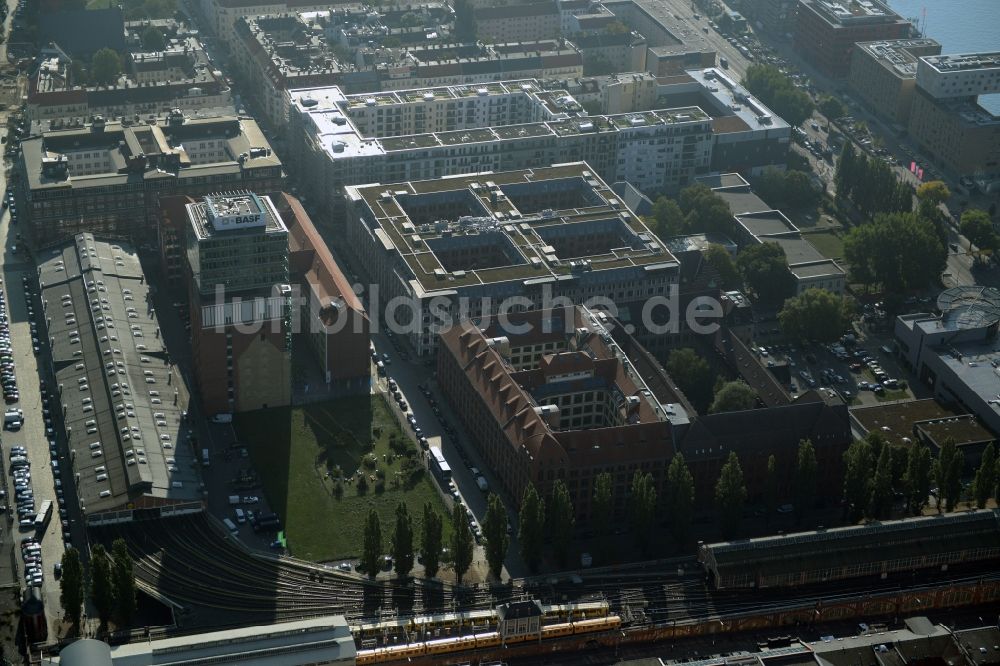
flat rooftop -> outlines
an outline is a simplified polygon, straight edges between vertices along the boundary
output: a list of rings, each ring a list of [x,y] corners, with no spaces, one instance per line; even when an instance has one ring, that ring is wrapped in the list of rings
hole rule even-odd
[[[348,196],[371,212],[374,235],[389,249],[399,253],[423,292],[509,281],[554,282],[573,278],[574,274],[626,268],[652,270],[658,267],[677,267],[673,255],[587,164],[581,162],[534,169],[447,177],[435,180],[347,187]]]
[[[229,661],[246,666],[278,666],[282,664],[325,663],[341,664],[354,663],[357,648],[344,616],[328,616],[301,621],[246,627],[115,646],[110,649],[115,666],[153,666],[166,663],[182,666],[186,664],[214,663]]]
[[[280,216],[268,199],[249,192],[208,195],[203,200],[188,205],[189,217],[195,237],[200,241],[213,238],[230,237],[235,234],[287,234],[287,230]]]
[[[918,54],[931,50],[940,50],[941,46],[937,41],[929,38],[913,38],[915,39],[885,40],[869,42],[859,42],[855,46],[874,58],[884,67],[893,71],[896,76],[906,79],[915,78],[918,66]]]
[[[948,54],[929,56],[925,56],[921,59],[933,69],[942,72],[969,71],[991,69],[1000,69],[1000,51],[996,52],[990,52],[955,54]]]
[[[150,306],[149,287],[134,249],[125,244],[98,241],[90,234],[78,234],[73,242],[40,254],[39,274],[43,301],[48,303],[47,316],[53,366],[77,483],[77,491],[88,519],[102,512],[172,504],[201,504],[201,480],[189,440],[189,428],[181,417],[186,405],[175,400],[177,375],[173,377],[155,313]]]
[[[952,370],[962,383],[985,401],[993,401],[997,398],[1000,381],[1000,354],[994,341],[985,343],[960,343],[950,345],[951,349],[935,349],[934,352],[945,366]],[[1000,413],[1000,404],[990,402],[990,406]],[[951,350],[959,352],[957,358]]]
[[[800,0],[800,6],[811,7],[833,25],[846,27],[858,24],[895,22],[904,20],[891,10],[888,5],[878,0]]]
[[[798,235],[799,230],[780,210],[770,210],[760,212],[735,214],[736,219],[743,228],[752,235],[763,240],[776,241],[779,236]]]
[[[719,109],[726,111],[728,117],[738,117],[746,126],[746,130],[775,130],[784,129],[789,131],[791,126],[740,85],[723,70],[715,68],[708,68],[703,70],[687,70],[686,74],[701,85],[704,91],[712,97]],[[729,131],[738,131],[742,128],[734,128]]]
[[[331,159],[380,156],[398,152],[475,143],[489,143],[552,135],[564,137],[587,133],[618,132],[653,125],[699,123],[709,120],[708,114],[698,107],[673,108],[613,115],[588,115],[559,102],[562,96],[572,98],[563,90],[553,96],[543,91],[535,80],[516,80],[488,85],[450,86],[371,94],[345,95],[338,86],[290,90],[291,105]],[[427,101],[475,96],[488,97],[524,93],[530,99],[515,124],[464,128],[456,130],[394,136],[369,136],[360,130],[355,119],[359,108],[423,104]],[[540,116],[554,119],[536,122],[522,122]]]
[[[106,122],[102,128],[92,123],[61,129],[51,129],[22,142],[22,159],[29,187],[33,191],[52,189],[103,187],[150,181],[166,177],[188,178],[220,176],[265,167],[281,167],[281,163],[254,119],[232,116],[172,118],[165,116],[146,123],[135,123],[127,119]],[[68,166],[62,171],[49,169],[46,165],[61,161]]]
[[[953,437],[958,445],[991,441],[996,438],[971,415],[953,413],[931,398],[901,402],[889,403],[868,407],[857,407],[850,409],[850,416],[867,432],[877,431],[892,445],[906,445],[915,441],[916,431],[919,428],[934,436],[935,441],[941,441],[948,436]]]

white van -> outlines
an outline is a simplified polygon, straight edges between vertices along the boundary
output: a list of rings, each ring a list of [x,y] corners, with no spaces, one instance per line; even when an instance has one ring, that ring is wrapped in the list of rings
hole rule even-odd
[[[223,521],[224,524],[229,530],[233,535],[237,535],[239,530],[235,523],[234,525],[232,520],[228,518],[224,518]]]

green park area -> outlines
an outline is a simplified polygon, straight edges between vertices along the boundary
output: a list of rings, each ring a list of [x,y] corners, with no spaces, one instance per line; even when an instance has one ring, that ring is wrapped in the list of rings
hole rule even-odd
[[[844,242],[839,232],[833,231],[818,232],[803,234],[803,237],[819,251],[824,256],[828,259],[838,260],[842,260],[844,255]]]
[[[361,396],[287,409],[271,409],[239,415],[235,423],[240,440],[246,443],[272,509],[282,517],[290,553],[313,562],[353,558],[361,555],[365,520],[372,507],[378,512],[382,523],[383,549],[387,553],[397,503],[405,502],[414,521],[414,532],[419,535],[424,503],[429,502],[442,514],[448,513],[425,468],[416,445],[401,429],[381,396]],[[444,520],[444,543],[448,543],[449,523]]]

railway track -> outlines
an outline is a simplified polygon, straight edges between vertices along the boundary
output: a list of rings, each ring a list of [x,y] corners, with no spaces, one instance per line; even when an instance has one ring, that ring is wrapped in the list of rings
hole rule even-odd
[[[458,602],[464,608],[488,608],[497,601],[486,590],[474,589],[457,593],[452,586],[415,580],[409,583],[390,581],[372,582],[317,565],[284,558],[278,560],[250,553],[220,536],[203,515],[171,519],[168,530],[158,521],[99,527],[91,530],[95,539],[108,545],[116,538],[125,538],[134,561],[137,580],[178,604],[207,608],[269,619],[287,620],[333,613],[343,614],[353,621],[396,613],[405,615],[449,611]]]
[[[925,589],[965,580],[998,580],[1000,573],[985,567],[952,572],[842,581],[788,590],[709,590],[700,575],[678,576],[675,569],[634,574],[591,577],[572,587],[548,586],[503,588],[496,596],[484,587],[456,590],[454,586],[417,580],[409,582],[383,581],[373,582],[317,565],[288,558],[277,559],[251,554],[221,535],[203,514],[171,519],[169,527],[155,520],[93,529],[94,538],[108,545],[116,538],[125,538],[135,562],[136,577],[143,583],[179,605],[227,612],[251,620],[281,621],[332,613],[343,614],[353,623],[387,618],[491,608],[508,600],[534,597],[547,604],[594,594],[607,600],[612,610],[635,625],[691,622],[731,615],[836,603],[903,588]]]

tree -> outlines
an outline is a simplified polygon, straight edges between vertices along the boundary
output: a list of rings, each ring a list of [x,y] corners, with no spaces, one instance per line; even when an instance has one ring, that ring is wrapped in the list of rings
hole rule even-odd
[[[669,529],[678,548],[682,548],[688,536],[693,517],[694,499],[694,484],[693,477],[686,463],[682,453],[676,451],[667,470],[664,504],[666,512],[670,517]]]
[[[428,501],[423,507],[423,516],[420,554],[426,577],[433,578],[438,573],[442,543],[442,518]]]
[[[722,284],[722,288],[728,290],[741,289],[743,285],[739,272],[733,259],[731,254],[721,245],[713,243],[709,245],[704,254],[705,259],[719,274]]]
[[[70,547],[63,552],[60,582],[60,602],[66,616],[74,625],[79,624],[82,606],[84,599],[84,583],[83,572],[78,549]]]
[[[90,596],[102,624],[108,622],[114,609],[115,601],[111,567],[111,563],[106,550],[102,544],[96,544],[91,548],[90,569]]]
[[[844,256],[852,268],[853,277],[868,284],[880,282],[886,291],[896,293],[922,288],[936,282],[947,263],[947,248],[931,222],[911,213],[877,214],[872,223],[855,226],[845,237]]]
[[[971,245],[975,245],[981,251],[995,251],[1000,245],[1000,237],[994,229],[989,214],[982,210],[970,208],[962,213],[960,227],[961,234],[966,237]]]
[[[918,201],[928,203],[936,206],[947,201],[951,196],[950,190],[944,182],[940,180],[935,180],[922,183],[916,190],[916,194]]]
[[[846,141],[841,151],[836,167],[834,178],[834,182],[837,197],[847,200],[851,200],[852,189],[856,181],[858,165],[858,158],[852,141]]]
[[[733,216],[728,204],[707,186],[699,183],[688,187],[681,191],[678,199],[679,207],[685,216],[684,223],[684,232],[689,234],[702,233],[730,233],[733,223]]]
[[[794,291],[794,279],[788,268],[788,264],[784,249],[775,242],[764,242],[745,249],[737,256],[737,265],[748,288],[753,291],[759,301],[771,305],[779,305]]]
[[[908,451],[906,471],[903,476],[903,485],[905,489],[907,508],[910,513],[919,514],[927,503],[931,484],[932,459],[929,448],[920,441],[910,446]]]
[[[815,107],[808,94],[795,87],[791,79],[774,66],[754,64],[747,68],[743,81],[744,86],[792,126],[798,126],[811,117]]]
[[[113,49],[107,48],[102,48],[95,53],[91,61],[90,72],[90,77],[92,82],[99,85],[109,85],[116,82],[122,70],[121,65],[120,57]]]
[[[594,533],[600,540],[602,549],[606,551],[609,549],[609,536],[614,509],[613,490],[613,481],[610,473],[602,472],[596,476],[594,481],[591,511]]]
[[[166,43],[163,33],[159,29],[154,26],[150,26],[142,33],[141,42],[144,50],[152,52],[164,50]]]
[[[964,462],[964,454],[958,450],[953,439],[947,438],[941,446],[938,457],[933,468],[933,475],[938,488],[937,508],[940,514],[944,501],[944,509],[949,512],[953,510],[960,498],[961,488],[961,473]]]
[[[993,491],[996,484],[997,460],[995,446],[991,443],[984,450],[981,457],[981,463],[979,468],[976,473],[974,483],[974,491],[977,507],[981,509],[985,507]]]
[[[766,471],[764,493],[765,523],[769,524],[771,514],[777,509],[779,496],[779,478],[775,456],[773,454],[768,457]]]
[[[674,349],[669,354],[666,366],[667,371],[698,411],[704,411],[708,407],[712,400],[715,377],[708,363],[691,348]]]
[[[507,530],[508,521],[505,508],[500,498],[494,493],[489,493],[487,511],[483,524],[483,531],[486,543],[485,548],[486,559],[490,570],[497,579],[501,578],[502,568],[509,546],[510,539]]]
[[[519,517],[519,537],[521,556],[532,572],[537,572],[541,562],[545,527],[545,510],[544,501],[538,494],[533,484],[529,484],[523,495]]]
[[[852,302],[845,297],[820,288],[810,288],[799,295],[786,300],[778,318],[782,330],[788,337],[802,341],[813,340],[824,342],[832,342],[839,338],[843,330],[849,325],[853,309]]]
[[[846,115],[846,109],[843,103],[838,99],[829,95],[824,95],[820,100],[818,106],[819,111],[830,121],[840,118]]]
[[[891,445],[884,445],[880,452],[871,486],[868,514],[873,518],[878,519],[885,518],[891,509],[893,496],[891,462]]]
[[[554,482],[550,501],[548,505],[548,531],[552,541],[553,552],[561,566],[565,566],[568,560],[569,548],[572,539],[575,522],[574,510],[568,488],[563,480],[559,479]]]
[[[738,531],[747,496],[747,492],[739,459],[735,451],[731,451],[726,463],[722,467],[715,489],[715,498],[720,517],[720,525],[724,539],[731,539]]]
[[[412,569],[414,564],[413,529],[412,520],[405,503],[399,502],[396,509],[396,517],[395,526],[392,537],[392,552],[394,560],[394,568],[398,577],[406,577]]]
[[[797,458],[796,473],[793,479],[794,504],[797,517],[801,518],[807,511],[813,508],[816,498],[816,487],[818,479],[818,465],[814,447],[810,439],[800,440]]]
[[[118,623],[126,627],[131,621],[137,606],[135,577],[133,561],[124,539],[118,538],[112,544],[113,576]]]
[[[471,42],[476,40],[477,34],[477,26],[472,3],[468,0],[453,0],[453,7],[455,15],[455,35],[458,41],[463,42]]]
[[[809,175],[805,172],[793,169],[786,170],[769,167],[754,182],[755,192],[772,207],[782,207],[801,208],[815,205],[819,198],[819,191],[815,188]]]
[[[632,480],[629,509],[632,529],[638,546],[643,553],[647,552],[650,543],[650,539],[656,511],[657,494],[652,475],[637,469]]]
[[[683,233],[685,221],[683,212],[675,201],[664,196],[660,196],[654,203],[652,211],[653,230],[656,235],[662,239],[669,238]]]
[[[869,505],[874,459],[870,442],[866,439],[860,439],[853,442],[844,454],[844,496],[846,511],[850,520],[855,521],[862,515]]]
[[[370,509],[367,517],[364,531],[363,552],[358,570],[372,578],[376,577],[379,571],[382,557],[382,537],[380,519],[375,509]]]
[[[734,411],[743,411],[751,409],[756,405],[757,395],[751,387],[741,380],[736,380],[724,384],[717,393],[709,409],[709,414]]]
[[[456,582],[459,586],[463,577],[471,565],[473,557],[474,545],[465,510],[461,504],[456,503],[453,508],[452,515],[452,539],[451,543],[453,558],[453,565],[456,576]]]

